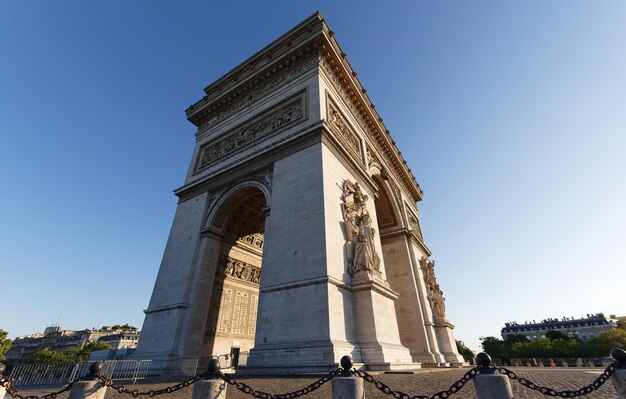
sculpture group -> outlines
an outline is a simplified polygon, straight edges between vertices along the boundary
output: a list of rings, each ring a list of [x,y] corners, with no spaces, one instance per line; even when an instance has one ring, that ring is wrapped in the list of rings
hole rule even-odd
[[[380,258],[378,254],[374,243],[376,231],[372,225],[372,221],[366,206],[368,198],[361,190],[359,184],[346,180],[343,185],[343,204],[345,233],[347,237],[348,267],[348,273],[352,275],[360,271],[366,271],[369,273],[376,273],[380,276]]]

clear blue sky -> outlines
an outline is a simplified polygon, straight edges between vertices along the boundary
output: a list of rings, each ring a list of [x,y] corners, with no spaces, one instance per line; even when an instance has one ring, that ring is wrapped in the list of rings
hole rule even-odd
[[[76,329],[127,322],[141,326],[176,206],[172,190],[182,184],[194,143],[194,127],[185,120],[184,109],[203,95],[202,88],[318,9],[326,18],[424,190],[426,198],[419,204],[425,237],[436,261],[438,278],[447,300],[448,318],[457,326],[455,335],[477,350],[480,336],[497,335],[504,322],[605,312],[626,315],[623,285],[626,274],[626,3],[617,1],[439,2],[290,1],[170,2],[158,1],[4,1],[0,3],[0,275],[2,287],[0,326],[14,336],[37,332],[59,319],[63,328]]]

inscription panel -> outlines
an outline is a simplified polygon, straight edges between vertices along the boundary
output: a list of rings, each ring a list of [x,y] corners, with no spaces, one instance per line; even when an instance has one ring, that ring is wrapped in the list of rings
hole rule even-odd
[[[258,303],[258,296],[256,295],[251,295],[250,298],[250,310],[248,318],[248,323],[247,334],[250,335],[254,335],[256,330],[256,322]]]
[[[230,331],[231,317],[231,312],[233,305],[233,289],[225,287],[223,291],[220,305],[219,309],[218,322],[218,326],[217,331],[225,333]]]

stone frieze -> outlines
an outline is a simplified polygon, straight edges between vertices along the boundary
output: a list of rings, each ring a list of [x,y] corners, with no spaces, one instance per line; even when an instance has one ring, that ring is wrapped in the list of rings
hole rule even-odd
[[[221,138],[216,141],[212,141],[201,146],[195,173],[199,172],[217,161],[238,151],[261,139],[277,133],[307,118],[305,104],[305,91],[287,100],[267,111],[259,117],[227,133]]]
[[[340,111],[338,106],[328,97],[327,98],[328,117],[332,127],[340,134],[340,138],[353,153],[358,160],[363,164],[363,160],[361,154],[361,140],[359,136],[350,125]]]
[[[407,216],[409,225],[420,240],[423,241],[423,238],[421,228],[418,217],[411,211],[407,209]]]
[[[376,150],[383,158],[387,162],[391,164],[395,169],[404,172],[397,175],[408,194],[416,192],[412,187],[410,173],[406,174],[406,168],[394,160],[393,150],[387,145],[383,145],[384,139],[380,137],[380,134],[369,119],[363,116],[361,106],[355,99],[353,92],[345,83],[346,79],[338,75],[338,68],[332,64],[329,58],[325,56],[320,56],[320,69],[324,71],[326,76],[343,101],[355,118],[362,129],[370,139]],[[421,197],[421,192],[415,197]]]
[[[222,257],[222,266],[223,276],[227,277],[228,276],[252,283],[256,284],[260,284],[261,268],[225,255]]]

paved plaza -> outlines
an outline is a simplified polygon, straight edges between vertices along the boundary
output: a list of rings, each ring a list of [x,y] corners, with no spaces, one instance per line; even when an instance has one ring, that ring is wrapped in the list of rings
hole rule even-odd
[[[437,370],[420,370],[413,374],[376,374],[375,378],[395,389],[411,395],[431,395],[436,392],[446,389],[454,382],[463,376],[467,369],[439,369]],[[590,383],[601,374],[602,369],[583,370],[579,369],[536,369],[512,368],[519,376],[526,378],[542,386],[546,386],[561,390],[574,390]],[[316,380],[316,378],[292,378],[243,377],[239,379],[255,389],[275,394],[293,391],[308,385]],[[600,390],[585,397],[600,399],[619,399],[611,382],[609,380]],[[515,398],[545,398],[542,394],[529,390],[512,380],[512,386]],[[305,396],[312,399],[331,398],[331,381],[316,391]],[[476,399],[472,383],[470,381],[463,389],[451,397],[457,399]],[[190,399],[193,387],[189,387],[174,393],[163,395],[162,398],[183,399]],[[390,397],[379,391],[371,384],[365,382],[366,398],[385,398]],[[133,387],[141,391],[147,391],[153,389],[158,389],[174,384],[154,383],[139,383]],[[227,399],[242,399],[251,397],[240,392],[233,387],[229,385]],[[132,398],[131,394],[126,396],[110,390],[106,394],[106,399],[115,399]],[[40,390],[24,390],[22,394],[41,394],[49,392]],[[59,399],[67,399],[67,394],[59,395]]]

